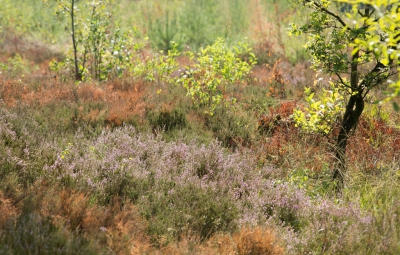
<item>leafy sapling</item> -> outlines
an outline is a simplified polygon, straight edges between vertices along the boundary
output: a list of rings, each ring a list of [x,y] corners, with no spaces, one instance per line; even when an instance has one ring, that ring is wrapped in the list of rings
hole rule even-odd
[[[357,126],[359,119],[363,112],[366,98],[372,91],[380,89],[386,90],[390,87],[388,80],[398,73],[400,50],[398,46],[400,25],[399,20],[400,2],[388,0],[345,0],[341,1],[319,0],[297,0],[297,3],[302,5],[311,10],[310,19],[308,23],[301,27],[291,24],[291,35],[307,34],[308,38],[305,48],[311,56],[312,67],[316,70],[320,70],[329,75],[333,80],[332,94],[325,91],[321,102],[338,92],[345,100],[344,104],[340,99],[333,102],[341,108],[342,116],[335,148],[336,163],[333,173],[333,178],[337,182],[339,191],[343,185],[345,173],[345,155],[348,139]],[[311,106],[306,114],[302,114],[297,110],[296,120],[298,125],[316,131],[323,121],[327,114],[321,114],[315,107],[315,103],[310,98],[309,102]],[[337,106],[332,106],[330,111],[338,111]],[[399,91],[399,86],[397,82],[393,87]],[[347,2],[345,9],[340,2]],[[324,132],[328,130],[323,126]]]
[[[112,5],[112,1],[105,0],[91,1],[88,3],[82,4],[74,0],[43,0],[44,3],[54,5],[55,11],[55,15],[57,19],[63,22],[65,29],[69,32],[72,42],[72,53],[73,57],[67,57],[64,65],[52,63],[53,69],[58,69],[54,66],[68,66],[69,62],[72,62],[75,76],[75,80],[80,81],[91,78],[98,80],[106,80],[112,76],[120,76],[131,64],[131,54],[130,49],[133,43],[129,32],[122,33],[118,22],[114,22],[115,13],[112,12],[116,7]]]
[[[216,109],[222,105],[229,105],[237,100],[232,97],[225,97],[224,93],[226,90],[227,86],[231,86],[240,81],[248,74],[256,63],[256,59],[251,49],[247,43],[240,42],[232,48],[227,47],[223,38],[218,38],[214,44],[201,49],[197,55],[192,52],[187,53],[191,59],[195,59],[195,64],[187,69],[186,73],[176,81],[187,89],[187,95],[190,96],[196,105],[207,108],[206,112],[212,115]],[[246,56],[248,60],[243,60],[241,56]]]

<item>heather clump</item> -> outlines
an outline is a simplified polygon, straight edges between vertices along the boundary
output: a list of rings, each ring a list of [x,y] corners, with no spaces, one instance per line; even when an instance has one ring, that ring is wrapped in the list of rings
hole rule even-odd
[[[134,200],[142,214],[149,222],[148,233],[154,237],[152,241],[160,245],[165,245],[186,233],[194,233],[202,239],[207,238],[217,231],[231,231],[242,225],[256,225],[265,222],[279,226],[283,231],[291,230],[300,239],[305,235],[320,233],[323,226],[341,229],[342,222],[352,218],[348,229],[368,229],[370,223],[362,215],[358,208],[347,211],[346,204],[339,205],[329,204],[328,200],[324,199],[317,203],[307,196],[306,192],[282,180],[265,179],[275,170],[267,166],[257,169],[256,160],[248,153],[227,153],[218,142],[200,146],[195,143],[171,142],[164,142],[160,136],[138,133],[133,127],[126,126],[110,131],[105,131],[95,139],[80,141],[75,147],[71,141],[60,153],[54,164],[45,167],[46,177],[58,180],[67,185],[89,189],[93,197],[101,204],[111,203],[114,194]],[[335,246],[340,240],[339,236],[332,234],[331,241]],[[303,249],[302,243],[296,243],[294,250]],[[308,246],[317,245],[312,242]],[[312,208],[318,208],[315,212]]]
[[[2,175],[2,184],[4,195],[3,206],[10,217],[16,219],[20,217],[13,201],[20,201],[22,183],[27,186],[38,180],[46,180],[52,185],[83,191],[86,195],[63,193],[56,199],[46,198],[49,204],[59,204],[69,205],[57,212],[45,206],[43,215],[28,220],[38,222],[39,226],[48,226],[46,215],[59,215],[63,219],[69,219],[68,225],[56,225],[57,232],[64,228],[81,229],[86,233],[106,225],[107,217],[87,205],[107,206],[115,204],[115,196],[120,198],[122,209],[125,203],[132,201],[146,226],[143,230],[156,247],[172,247],[178,242],[185,242],[189,236],[195,236],[199,242],[205,242],[211,237],[222,233],[233,234],[247,226],[270,226],[276,229],[276,235],[289,255],[312,252],[328,254],[342,254],[389,253],[396,250],[396,240],[398,219],[394,216],[400,210],[395,198],[398,193],[393,176],[398,176],[394,162],[391,171],[364,182],[369,173],[349,176],[351,182],[342,199],[333,200],[329,195],[333,192],[321,191],[321,180],[310,178],[307,171],[301,174],[287,173],[284,168],[278,168],[266,163],[260,164],[256,151],[243,148],[235,151],[224,148],[221,142],[214,140],[207,144],[185,138],[168,141],[163,138],[163,133],[153,134],[141,132],[129,125],[95,131],[89,126],[81,125],[73,129],[62,129],[58,125],[51,126],[52,119],[46,121],[38,114],[22,113],[22,107],[10,110],[2,109],[0,120]],[[61,132],[65,132],[63,137],[56,137]],[[41,206],[37,199],[32,203]],[[6,228],[9,234],[14,228]],[[145,249],[147,244],[137,246]],[[40,134],[45,129],[47,136]],[[200,248],[195,248],[201,255]],[[3,223],[9,221],[2,218]]]
[[[110,203],[112,197],[116,195],[129,198],[136,201],[143,214],[151,221],[149,231],[157,236],[166,235],[176,237],[187,231],[194,231],[204,238],[216,231],[231,229],[235,229],[238,210],[235,201],[229,197],[233,192],[231,185],[240,186],[249,171],[236,177],[234,175],[244,169],[251,167],[251,161],[241,158],[239,154],[226,157],[223,148],[216,142],[198,147],[195,143],[187,144],[180,142],[164,142],[160,137],[137,133],[132,127],[126,126],[112,131],[104,131],[96,140],[77,141],[76,146],[72,141],[58,152],[57,158],[53,164],[44,167],[45,177],[55,180],[72,187],[79,187],[90,190],[96,200],[102,204]],[[182,217],[181,212],[187,215]]]
[[[55,145],[51,140],[49,141],[39,134],[42,127],[40,125],[35,119],[29,116],[26,120],[20,120],[21,116],[5,109],[1,108],[0,111],[0,168],[0,180],[8,176],[13,175],[17,177],[20,183],[26,185],[33,182],[37,178],[40,176],[43,165],[52,162],[55,155],[53,153]],[[50,131],[47,135],[51,137]]]
[[[221,196],[218,192],[209,188],[204,188],[190,184],[186,185],[179,184],[163,192],[150,193],[146,196],[141,198],[138,203],[149,223],[148,233],[156,238],[153,240],[158,245],[164,245],[180,236],[190,233],[199,236],[201,240],[205,240],[214,233],[220,231],[231,231],[237,228],[237,224],[236,219],[238,215],[238,211],[234,202],[228,197]]]
[[[362,212],[356,205],[348,204],[338,205],[326,199],[318,199],[302,211],[302,226],[298,234],[299,241],[296,245],[295,254],[299,252],[302,253],[316,252],[318,254],[367,254],[374,250],[367,246],[370,241],[371,231],[373,228],[373,218],[370,214]]]
[[[28,214],[26,215],[21,215],[14,224],[11,222],[5,226],[4,230],[0,234],[0,253],[3,254],[98,254],[98,251],[91,249],[89,242],[83,238],[76,237],[72,234],[64,229],[56,227],[48,218],[44,218],[34,214]]]

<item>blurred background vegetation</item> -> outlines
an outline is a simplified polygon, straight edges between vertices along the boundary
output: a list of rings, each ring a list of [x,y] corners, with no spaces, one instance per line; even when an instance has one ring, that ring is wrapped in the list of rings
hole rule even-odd
[[[219,37],[224,38],[228,45],[234,44],[244,38],[248,37],[260,61],[273,63],[270,57],[271,52],[285,56],[293,63],[300,59],[305,58],[302,48],[302,42],[289,40],[287,33],[288,23],[306,18],[294,10],[289,0],[276,1],[268,0],[251,0],[247,1],[235,0],[223,0],[219,1],[209,0],[169,0],[161,1],[157,0],[139,1],[119,0],[110,2],[119,5],[115,19],[120,19],[122,30],[131,30],[135,28],[144,36],[148,37],[153,48],[166,51],[172,48],[171,40],[179,44],[182,50],[189,49],[196,51],[201,47],[212,44]],[[20,37],[35,43],[46,43],[58,49],[62,48],[69,39],[69,35],[65,33],[62,23],[55,20],[53,8],[44,4],[42,0],[25,1],[21,0],[1,0],[0,20],[1,46],[12,45],[17,49],[21,46]],[[82,8],[87,1],[77,1],[77,8]]]

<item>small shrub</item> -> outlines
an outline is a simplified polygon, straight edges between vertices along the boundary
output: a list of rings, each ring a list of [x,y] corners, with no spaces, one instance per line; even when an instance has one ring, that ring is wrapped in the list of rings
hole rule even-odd
[[[164,51],[160,51],[159,54],[155,54],[151,57],[146,57],[144,60],[137,57],[135,65],[131,69],[135,77],[142,77],[145,81],[154,82],[158,87],[157,94],[162,93],[163,91],[161,86],[164,83],[172,83],[174,79],[172,77],[174,72],[178,71],[178,64],[176,58],[181,54],[178,49],[178,44],[174,42],[171,42],[171,49],[170,49],[164,53]]]
[[[240,83],[245,76],[248,75],[252,68],[256,63],[255,56],[247,43],[240,42],[235,46],[231,48],[227,47],[224,38],[218,38],[213,45],[208,46],[203,49],[196,55],[190,52],[187,53],[193,58],[196,56],[197,63],[193,67],[188,67],[186,73],[176,81],[180,84],[187,90],[187,95],[192,98],[195,104],[207,108],[206,112],[213,115],[216,109],[224,105],[229,105],[237,100],[230,95],[225,94],[226,88],[235,84]],[[247,58],[246,61],[242,59]]]
[[[273,65],[271,72],[271,74],[268,81],[270,85],[269,92],[267,96],[273,97],[281,99],[286,99],[287,97],[286,87],[287,83],[283,76],[283,72],[279,65],[281,61],[282,60],[277,60]]]
[[[152,10],[152,12],[157,14],[161,17],[152,17],[148,22],[148,34],[154,48],[167,52],[173,48],[173,42],[177,42],[178,44],[182,44],[183,40],[183,36],[181,32],[178,21],[178,15],[176,10],[172,10],[173,4],[172,7],[170,2],[165,2],[166,6],[159,6],[166,11],[156,10]],[[156,12],[162,12],[161,14]]]
[[[274,106],[269,108],[269,115],[261,115],[258,121],[258,129],[261,133],[269,135],[274,135],[278,131],[282,131],[278,129],[286,128],[287,129],[293,126],[292,115],[297,102],[293,101],[284,101]]]
[[[98,254],[99,251],[91,248],[89,241],[84,238],[75,236],[73,233],[63,228],[56,227],[49,218],[40,216],[33,213],[23,214],[17,218],[16,222],[10,220],[0,233],[0,253],[3,254],[81,254]]]
[[[23,77],[31,72],[31,69],[30,64],[27,60],[22,58],[20,54],[16,53],[15,56],[11,57],[7,60],[7,63],[0,63],[0,74],[3,73],[13,78],[22,77]]]
[[[171,111],[165,110],[163,110],[155,114],[149,118],[153,130],[157,130],[161,129],[166,131],[166,132],[170,131],[174,129],[181,129],[186,127],[187,125],[186,117],[184,113],[179,110],[175,109]]]
[[[192,233],[199,236],[203,241],[214,233],[220,231],[230,231],[236,228],[235,220],[238,212],[234,203],[227,197],[220,196],[217,192],[210,189],[206,189],[190,185],[183,185],[177,186],[168,191],[160,192],[149,196],[146,202],[141,206],[149,222],[149,235],[159,237],[166,235],[168,240],[173,240],[185,233]],[[159,240],[155,239],[156,243],[163,245]]]
[[[128,32],[121,33],[120,24],[115,21],[115,9],[118,7],[110,1],[93,1],[89,3],[81,4],[74,1],[54,0],[55,1],[43,0],[44,3],[54,5],[55,13],[56,17],[63,23],[65,30],[69,32],[72,40],[71,50],[68,57],[62,63],[52,62],[49,68],[54,71],[58,71],[63,68],[67,69],[74,74],[77,81],[85,80],[92,78],[98,80],[104,80],[121,76],[125,70],[131,66],[131,49],[137,46],[132,41],[132,35]],[[65,17],[69,18],[69,22],[64,21]]]
[[[221,107],[215,111],[212,116],[206,116],[206,124],[207,128],[213,131],[214,135],[218,140],[222,142],[224,146],[235,148],[237,147],[248,146],[252,145],[255,141],[257,137],[257,122],[256,118],[249,114],[239,106],[236,106],[233,112],[233,108],[227,107]]]
[[[342,113],[343,103],[344,98],[339,92],[339,88],[336,88],[334,84],[330,82],[331,90],[322,89],[323,94],[319,96],[318,100],[314,100],[314,94],[310,88],[305,88],[306,100],[309,106],[305,108],[305,111],[298,109],[294,111],[293,118],[297,126],[298,126],[307,132],[313,132],[317,133],[330,134],[337,125],[340,117]]]

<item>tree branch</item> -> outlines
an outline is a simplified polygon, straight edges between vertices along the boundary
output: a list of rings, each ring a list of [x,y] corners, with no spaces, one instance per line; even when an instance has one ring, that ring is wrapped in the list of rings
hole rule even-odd
[[[335,72],[336,75],[339,79],[341,84],[348,88],[351,88],[351,86],[350,86],[344,82],[344,81],[340,75],[339,73]]]
[[[322,6],[322,5],[310,0],[306,0],[305,2],[311,3],[321,11],[329,15],[337,20],[346,30],[350,30],[350,29],[347,25],[341,18],[340,16],[334,13],[323,7]]]

